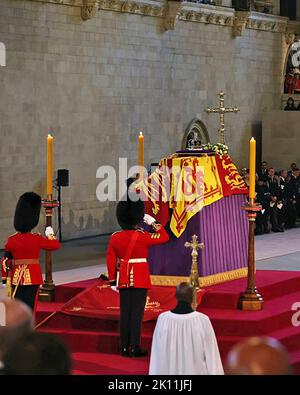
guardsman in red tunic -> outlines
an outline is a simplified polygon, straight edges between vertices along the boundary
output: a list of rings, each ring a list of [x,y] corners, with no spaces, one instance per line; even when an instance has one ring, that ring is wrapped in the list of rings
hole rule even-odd
[[[121,355],[137,357],[146,355],[147,351],[141,349],[140,344],[142,320],[147,296],[147,289],[151,288],[150,274],[147,260],[148,254],[148,249],[150,246],[164,243],[169,240],[169,236],[163,227],[154,221],[156,220],[150,216],[144,214],[144,202],[140,200],[134,192],[127,193],[127,200],[118,202],[116,213],[118,222],[123,231],[117,232],[112,235],[109,244],[107,254],[107,260],[108,274],[111,287],[115,290],[118,288],[120,295],[120,337]],[[147,224],[152,226],[155,233],[150,233],[138,228],[138,224],[144,220]]]
[[[41,197],[33,192],[29,192],[22,195],[17,203],[14,220],[14,226],[17,232],[13,235],[9,237],[5,246],[5,253],[2,262],[2,280],[7,283],[11,282],[12,290],[12,296],[23,301],[34,311],[38,292],[40,286],[43,282],[41,267],[39,261],[40,250],[56,250],[60,248],[60,244],[53,235],[53,228],[46,228],[46,238],[38,234],[31,233],[32,229],[38,225],[41,207]]]

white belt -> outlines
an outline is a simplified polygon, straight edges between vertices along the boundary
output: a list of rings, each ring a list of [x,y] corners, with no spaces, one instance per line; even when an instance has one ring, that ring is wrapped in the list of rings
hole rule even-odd
[[[147,263],[147,259],[145,258],[138,258],[134,259],[129,259],[129,261],[127,262],[132,263]],[[124,259],[121,259],[121,261],[124,261]]]

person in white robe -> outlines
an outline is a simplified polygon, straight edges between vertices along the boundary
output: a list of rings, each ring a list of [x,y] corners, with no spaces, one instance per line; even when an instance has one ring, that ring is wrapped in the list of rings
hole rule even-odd
[[[193,287],[187,283],[181,283],[176,290],[176,296],[178,303],[174,310],[162,313],[158,318],[153,337],[151,352],[149,372],[150,375],[223,375],[224,373],[217,342],[215,334],[212,326],[209,317],[199,312],[193,310],[191,306],[194,292]]]

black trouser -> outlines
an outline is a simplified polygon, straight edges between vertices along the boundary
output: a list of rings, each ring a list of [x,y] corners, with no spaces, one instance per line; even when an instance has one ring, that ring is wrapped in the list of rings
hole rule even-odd
[[[269,231],[269,216],[270,218],[269,208],[264,206],[263,207],[264,211],[265,210],[263,214],[261,211],[257,213],[256,224],[256,232],[257,234],[268,233]]]
[[[147,289],[141,288],[129,288],[127,289],[120,289],[120,342],[121,348],[132,346],[140,346],[141,336],[141,329],[144,310],[146,302],[147,293]]]
[[[37,295],[37,293],[39,289],[39,285],[22,285],[24,286],[19,285],[15,295],[15,299],[21,300],[23,302],[27,305],[34,311],[35,303]],[[15,286],[12,286],[12,292],[14,292]]]
[[[278,211],[279,211],[277,207],[277,203],[275,203],[275,204],[270,210],[270,219],[273,231],[278,229],[279,228],[279,224]]]
[[[292,202],[294,201],[292,200],[288,202],[287,209],[287,217],[286,228],[290,228],[295,227],[296,223],[297,215],[296,203]]]
[[[279,210],[278,215],[278,220],[279,226],[283,228],[287,221],[288,217],[287,206],[287,202],[285,201],[282,202],[283,205],[281,209]]]

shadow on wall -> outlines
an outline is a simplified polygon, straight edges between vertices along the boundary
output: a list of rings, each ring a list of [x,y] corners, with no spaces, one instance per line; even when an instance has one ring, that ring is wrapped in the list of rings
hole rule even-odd
[[[110,208],[100,213],[100,217],[94,217],[90,214],[86,215],[88,216],[81,215],[78,220],[78,224],[76,223],[75,218],[75,213],[71,208],[69,211],[68,221],[65,220],[66,215],[62,217],[62,236],[63,240],[74,238],[89,236],[95,236],[110,233],[114,231],[118,227],[114,220],[115,212],[115,208]]]

